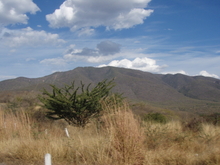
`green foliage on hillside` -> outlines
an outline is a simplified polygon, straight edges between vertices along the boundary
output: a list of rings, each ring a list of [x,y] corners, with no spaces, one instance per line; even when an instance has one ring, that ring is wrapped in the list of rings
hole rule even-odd
[[[162,115],[164,114],[158,113],[148,113],[150,114],[146,114],[143,116],[143,120],[146,121],[154,122],[159,123],[167,123],[167,119],[166,116]]]
[[[70,125],[74,125],[79,127],[83,127],[89,122],[91,118],[95,118],[99,116],[102,110],[101,101],[105,101],[107,99],[112,96],[110,91],[114,86],[113,80],[109,81],[105,80],[98,83],[94,88],[90,90],[91,83],[87,86],[81,82],[81,86],[76,88],[74,81],[70,86],[68,85],[62,88],[59,88],[54,85],[51,85],[53,91],[50,93],[44,88],[43,95],[39,96],[40,100],[48,110],[46,113],[47,117],[54,120],[63,119],[67,121]],[[120,95],[115,95],[119,98]]]

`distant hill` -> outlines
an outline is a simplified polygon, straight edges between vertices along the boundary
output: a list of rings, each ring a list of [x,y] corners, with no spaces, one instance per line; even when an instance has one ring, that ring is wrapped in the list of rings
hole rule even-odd
[[[199,76],[192,77],[180,74],[175,74],[177,75],[166,75],[162,76],[162,80],[169,85],[175,89],[179,92],[183,94],[188,97],[201,100],[207,100],[219,102],[220,100],[220,80],[218,79],[211,78],[207,77]]]
[[[0,92],[7,91],[39,91],[43,88],[49,89],[49,84],[54,84],[60,87],[66,84],[70,84],[73,80],[78,86],[81,81],[86,84],[90,83],[95,84],[100,81],[104,79],[110,79],[115,78],[116,87],[113,90],[123,94],[130,100],[147,102],[164,105],[174,105],[187,104],[191,105],[195,103],[202,103],[207,104],[210,102],[216,103],[220,102],[220,80],[218,79],[199,76],[192,77],[180,74],[173,75],[169,74],[165,75],[157,74],[152,74],[152,73],[129,69],[112,67],[95,68],[93,67],[79,67],[70,71],[62,72],[57,72],[47,76],[38,78],[30,78],[20,77],[15,79],[5,80],[0,82]]]

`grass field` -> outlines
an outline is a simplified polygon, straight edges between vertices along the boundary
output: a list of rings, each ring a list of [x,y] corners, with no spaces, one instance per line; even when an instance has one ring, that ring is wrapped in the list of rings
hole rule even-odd
[[[164,124],[143,121],[132,112],[126,103],[120,107],[105,107],[105,112],[99,122],[94,120],[88,125],[84,129],[66,125],[65,121],[50,121],[43,118],[41,113],[31,113],[24,108],[18,108],[15,112],[4,108],[0,108],[0,163],[4,163],[8,165],[44,165],[44,155],[49,152],[52,156],[52,164],[55,165],[216,165],[220,164],[220,127],[205,123],[187,124],[177,120],[170,121]],[[64,130],[67,127],[70,137],[67,137]],[[41,110],[40,108],[32,110],[36,112]]]

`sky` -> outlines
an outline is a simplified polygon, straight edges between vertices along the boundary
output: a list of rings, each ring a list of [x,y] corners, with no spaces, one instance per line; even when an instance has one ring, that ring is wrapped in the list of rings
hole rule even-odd
[[[60,71],[66,71],[71,70],[77,67],[84,67],[91,66],[96,67],[113,66],[140,70],[157,74],[174,74],[179,73],[191,76],[196,76],[200,75],[209,77],[220,78],[220,0],[107,0],[0,0],[0,81],[19,77],[38,78]]]

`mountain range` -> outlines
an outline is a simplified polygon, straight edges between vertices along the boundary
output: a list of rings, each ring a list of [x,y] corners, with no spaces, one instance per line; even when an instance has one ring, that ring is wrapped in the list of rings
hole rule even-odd
[[[112,91],[115,92],[123,93],[123,96],[129,100],[149,103],[162,106],[176,108],[180,110],[184,107],[190,108],[189,106],[199,109],[200,108],[204,110],[207,105],[212,105],[216,111],[220,111],[220,80],[214,78],[199,76],[190,76],[179,74],[172,75],[170,74],[162,75],[164,74],[154,74],[137,70],[127,69],[123,68],[109,67],[98,68],[92,67],[79,67],[72,70],[63,72],[56,72],[50,75],[44,77],[36,78],[30,78],[20,77],[13,79],[5,80],[0,82],[0,92],[11,91],[17,92],[26,91],[39,92],[44,88],[48,89],[50,88],[49,84],[53,84],[59,87],[61,87],[74,81],[76,85],[79,85],[81,80],[85,85],[90,83],[95,84],[105,79],[115,79],[114,81],[116,85]]]

